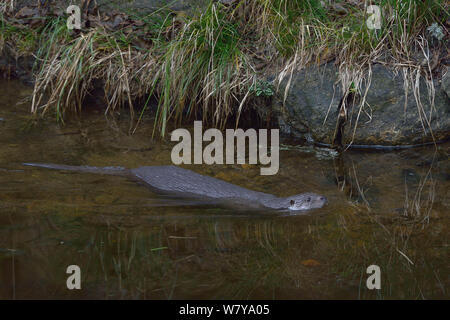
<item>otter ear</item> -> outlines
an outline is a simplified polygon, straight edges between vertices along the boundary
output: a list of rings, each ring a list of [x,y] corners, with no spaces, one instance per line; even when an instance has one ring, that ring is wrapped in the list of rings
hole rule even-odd
[[[294,205],[295,203],[294,199],[293,201],[292,199],[290,202],[290,205]]]

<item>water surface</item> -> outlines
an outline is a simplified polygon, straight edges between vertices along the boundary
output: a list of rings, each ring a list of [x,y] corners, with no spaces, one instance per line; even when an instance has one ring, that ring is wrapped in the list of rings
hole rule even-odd
[[[0,299],[38,298],[155,299],[323,299],[332,298],[355,299],[381,299],[404,298],[414,299],[449,298],[448,245],[450,172],[449,145],[394,152],[348,152],[338,158],[328,157],[326,153],[287,147],[280,154],[280,172],[274,176],[260,176],[260,167],[247,165],[205,166],[184,166],[197,172],[213,176],[251,189],[283,196],[309,191],[326,195],[330,204],[306,215],[288,216],[263,214],[164,197],[154,193],[143,185],[125,178],[23,167],[22,162],[41,162],[81,165],[133,167],[170,164],[171,142],[150,140],[153,128],[151,119],[144,119],[133,136],[129,136],[129,120],[125,112],[105,117],[102,106],[90,108],[79,117],[73,117],[64,125],[57,123],[50,113],[44,120],[36,120],[29,114],[31,89],[14,82],[0,82]],[[82,270],[82,290],[69,291],[66,286],[66,267],[76,264]],[[373,264],[380,266],[382,274],[381,290],[368,290],[366,268]]]

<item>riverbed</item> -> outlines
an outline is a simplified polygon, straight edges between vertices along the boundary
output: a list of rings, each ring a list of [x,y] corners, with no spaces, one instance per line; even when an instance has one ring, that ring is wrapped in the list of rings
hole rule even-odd
[[[309,191],[325,195],[329,203],[323,208],[297,215],[274,214],[223,207],[160,195],[127,178],[25,167],[22,162],[39,162],[78,165],[134,167],[171,164],[171,150],[174,144],[168,140],[152,139],[153,119],[144,117],[134,134],[130,135],[130,120],[127,111],[104,115],[104,105],[89,106],[78,115],[73,115],[62,125],[50,113],[42,120],[30,114],[32,89],[17,82],[1,80],[0,85],[0,246],[0,299],[67,299],[326,299],[330,298],[351,299],[449,299],[448,255],[450,170],[450,143],[422,148],[390,152],[348,151],[339,157],[325,149],[298,148],[293,141],[282,141],[279,173],[273,176],[261,176],[259,165],[192,165],[183,167],[254,190],[285,196]],[[71,265],[78,265],[81,271],[81,290],[68,290],[66,269]],[[378,265],[381,271],[381,289],[369,290],[366,284],[369,265]]]

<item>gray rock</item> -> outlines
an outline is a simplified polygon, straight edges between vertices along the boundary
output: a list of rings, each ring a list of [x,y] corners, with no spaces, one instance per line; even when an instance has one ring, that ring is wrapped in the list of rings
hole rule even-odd
[[[366,106],[365,110],[370,114],[372,118],[363,112],[361,113],[353,142],[354,144],[389,145],[417,144],[432,141],[430,128],[424,120],[425,131],[422,125],[416,103],[410,88],[405,111],[405,93],[403,85],[403,78],[401,74],[395,74],[384,66],[377,64],[372,67],[372,81],[366,100],[370,108]],[[283,125],[284,131],[293,133],[299,137],[305,137],[308,132],[316,142],[331,143],[335,132],[337,116],[337,108],[343,93],[337,83],[337,67],[330,63],[320,67],[312,66],[294,74],[284,108],[280,102],[273,105],[274,110],[278,113],[279,122]],[[431,129],[436,140],[442,140],[450,137],[450,100],[444,91],[448,84],[448,80],[440,86],[436,80],[435,108],[432,113],[431,120]],[[345,129],[343,143],[351,143],[354,125],[360,107],[356,105],[350,113],[352,126],[348,121]],[[425,82],[420,82],[420,95],[423,106],[428,118],[430,113],[430,105]],[[283,93],[287,82],[283,82],[279,92]],[[285,126],[291,127],[288,131]],[[329,113],[325,122],[328,109]],[[279,97],[278,102],[283,98]]]
[[[441,85],[443,89],[447,95],[448,98],[450,98],[450,69],[446,71],[446,72],[443,76],[441,81]]]

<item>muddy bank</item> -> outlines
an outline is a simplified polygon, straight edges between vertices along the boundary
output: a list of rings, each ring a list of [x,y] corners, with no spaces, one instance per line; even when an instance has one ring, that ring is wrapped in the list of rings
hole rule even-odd
[[[100,13],[104,19],[100,22],[99,20],[98,26],[108,28],[111,32],[125,27],[132,19],[128,16],[136,14],[140,16],[148,15],[159,10],[167,10],[175,12],[181,12],[185,14],[204,9],[209,2],[206,0],[175,0],[170,2],[159,0],[135,0],[131,1],[107,0],[86,1],[66,0],[52,0],[46,1],[41,5],[34,0],[23,0],[21,1],[14,1],[13,7],[7,6],[4,13],[13,24],[18,28],[15,32],[27,32],[27,28],[33,28],[41,26],[48,19],[59,17],[68,17],[65,13],[66,8],[71,4],[75,4],[80,6],[82,10],[82,24],[83,28],[89,27],[91,20],[95,19],[94,14]],[[0,43],[0,77],[7,78],[17,78],[32,86],[34,80],[33,69],[35,62],[35,51],[40,48],[22,48],[23,44],[7,45]],[[37,70],[40,66],[39,61],[36,66]],[[31,47],[36,43],[30,43]],[[29,41],[36,41],[36,38]]]
[[[204,77],[175,78],[174,73],[160,78],[158,85],[150,87],[151,77],[141,78],[136,81],[110,76],[115,72],[148,68],[147,74],[153,72],[159,75],[167,70],[186,65],[181,59],[178,66],[163,53],[158,52],[153,56],[157,39],[148,35],[156,30],[152,24],[135,16],[166,9],[172,22],[155,32],[169,42],[175,39],[188,22],[184,17],[197,9],[205,9],[209,1],[173,1],[168,7],[164,1],[133,1],[129,3],[98,0],[83,8],[83,31],[70,34],[69,40],[78,41],[81,34],[87,34],[95,28],[105,30],[104,39],[109,38],[108,33],[120,33],[120,49],[116,37],[114,46],[102,50],[115,57],[103,64],[117,63],[108,70],[100,68],[92,77],[92,82],[87,82],[83,75],[73,79],[76,95],[83,98],[87,96],[99,100],[101,104],[111,106],[108,96],[118,105],[144,105],[148,91],[154,93],[156,99],[168,99],[163,102],[165,112],[183,114],[197,102],[185,101],[194,96],[203,104],[201,112],[195,112],[195,118],[213,118],[219,114],[207,110],[222,108],[217,122],[223,123],[225,118],[242,110],[256,114],[279,127],[283,135],[298,138],[304,141],[338,145],[346,144],[395,146],[400,145],[413,145],[445,140],[450,137],[450,114],[448,56],[445,46],[448,40],[437,41],[428,34],[432,55],[416,55],[407,69],[395,69],[375,62],[364,70],[364,79],[352,93],[357,97],[352,101],[343,98],[349,94],[351,80],[343,91],[343,75],[336,56],[320,66],[312,63],[306,64],[283,77],[279,77],[281,70],[277,59],[269,59],[261,63],[261,54],[273,53],[267,48],[261,48],[246,70],[223,69],[231,74],[258,69],[254,74],[242,78],[236,77],[234,84],[229,89],[222,91],[229,96],[221,101],[220,94],[212,101],[207,100],[220,89],[214,90],[200,98],[199,80],[208,87],[207,77],[215,71],[204,72]],[[37,70],[44,74],[51,74],[52,64],[47,61],[44,67],[42,58],[35,60],[35,52],[42,49],[37,41],[28,41],[26,34],[21,41],[4,45],[0,57],[0,74],[7,78],[16,77],[32,85]],[[74,1],[51,1],[42,6],[34,5],[30,0],[19,3],[9,17],[16,32],[44,24],[42,17],[53,19],[64,17],[63,8]],[[187,82],[193,87],[186,89],[180,85],[185,94],[171,99],[176,91],[170,81],[177,83]],[[66,97],[63,89],[53,101],[72,101],[73,97]],[[248,63],[250,57],[243,54],[235,57],[242,60],[239,66]],[[151,53],[146,61],[131,62],[134,58]],[[191,52],[174,46],[181,56]],[[276,96],[272,97],[272,88],[276,88],[278,79],[280,83]],[[50,80],[46,85],[56,86],[58,75],[54,75],[56,80]],[[255,68],[256,65],[265,65],[262,69]],[[259,98],[261,92],[269,97]],[[91,67],[80,65],[79,70]],[[111,77],[107,80],[103,78],[106,73]],[[92,58],[93,63],[99,63],[97,58]],[[128,52],[128,58],[119,60]],[[142,62],[142,67],[132,68]],[[181,106],[182,110],[170,111]],[[219,75],[214,81],[222,81]],[[161,69],[150,67],[157,64]],[[81,99],[76,107],[81,108]],[[109,80],[117,80],[106,85]]]
[[[170,1],[160,0],[133,0],[129,1],[117,0],[92,0],[90,1],[84,1],[84,3],[90,2],[91,7],[97,5],[98,8],[104,11],[112,10],[133,11],[139,11],[143,13],[150,13],[163,7],[168,7],[174,10],[193,10],[203,8],[207,5],[208,1],[206,0],[174,0]],[[46,2],[51,4],[60,8],[67,8],[67,6],[73,4],[79,5],[83,2],[79,0],[49,0],[44,2]],[[36,0],[24,0],[20,1],[16,1],[15,8],[20,9],[26,6],[31,6],[36,4]]]

